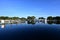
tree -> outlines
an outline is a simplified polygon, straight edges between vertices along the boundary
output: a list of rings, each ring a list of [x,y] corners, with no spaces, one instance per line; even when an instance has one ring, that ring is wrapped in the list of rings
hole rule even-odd
[[[32,20],[33,19],[37,18],[35,16],[31,16]]]
[[[53,18],[54,17],[51,16],[47,17],[47,20],[53,20]]]
[[[31,19],[30,15],[29,17],[28,15],[27,19]]]
[[[40,17],[37,19],[46,19],[44,17]]]
[[[35,18],[35,16],[29,16],[28,15],[27,20],[34,20]]]
[[[22,20],[26,21],[26,18],[22,17],[22,18],[19,19]]]
[[[13,20],[19,19],[19,17],[12,17]]]
[[[6,20],[4,19],[7,19],[3,16],[1,16],[0,19]]]
[[[55,19],[60,20],[60,16],[56,16]]]
[[[55,17],[56,23],[60,23],[60,16],[57,16]]]
[[[30,21],[32,19],[29,15],[27,18],[27,21]]]

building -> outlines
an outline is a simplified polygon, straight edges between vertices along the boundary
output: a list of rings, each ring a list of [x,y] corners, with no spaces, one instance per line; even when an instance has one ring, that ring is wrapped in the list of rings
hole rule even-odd
[[[21,23],[21,20],[0,20],[0,24],[4,24],[15,23]]]

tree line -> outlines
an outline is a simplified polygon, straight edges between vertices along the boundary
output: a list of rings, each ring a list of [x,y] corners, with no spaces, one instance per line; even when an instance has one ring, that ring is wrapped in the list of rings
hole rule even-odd
[[[0,19],[7,20],[5,19],[14,20],[18,19],[23,20],[33,20],[37,17],[33,16],[28,16],[27,18],[23,17],[22,18],[18,17],[12,17],[4,16],[0,16]],[[47,20],[59,20],[60,22],[60,16],[52,17],[53,16],[49,16],[48,15]],[[46,19],[44,17],[40,17],[37,19]]]
[[[56,16],[56,17],[49,16],[48,18],[47,16],[47,20],[56,20],[60,21],[60,16]]]

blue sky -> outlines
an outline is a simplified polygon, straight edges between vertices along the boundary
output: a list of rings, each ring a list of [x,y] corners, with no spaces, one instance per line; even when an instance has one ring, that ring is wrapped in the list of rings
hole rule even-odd
[[[60,16],[60,0],[0,0],[0,16],[13,16],[11,17],[15,16],[22,17],[32,16],[41,17],[54,16]]]

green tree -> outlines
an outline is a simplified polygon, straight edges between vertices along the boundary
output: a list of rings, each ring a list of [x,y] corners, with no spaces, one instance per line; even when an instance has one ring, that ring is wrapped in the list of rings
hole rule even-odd
[[[31,16],[32,20],[33,19],[37,18],[35,16]]]
[[[13,20],[19,19],[19,17],[12,17]]]
[[[53,18],[54,17],[51,16],[47,17],[47,20],[53,20]]]
[[[22,17],[22,18],[19,19],[25,21],[26,21],[26,18]]]
[[[6,20],[4,19],[7,19],[3,16],[1,16],[0,19]]]
[[[37,19],[46,19],[44,17],[40,17]]]
[[[27,21],[30,21],[32,19],[29,15],[27,18]]]

